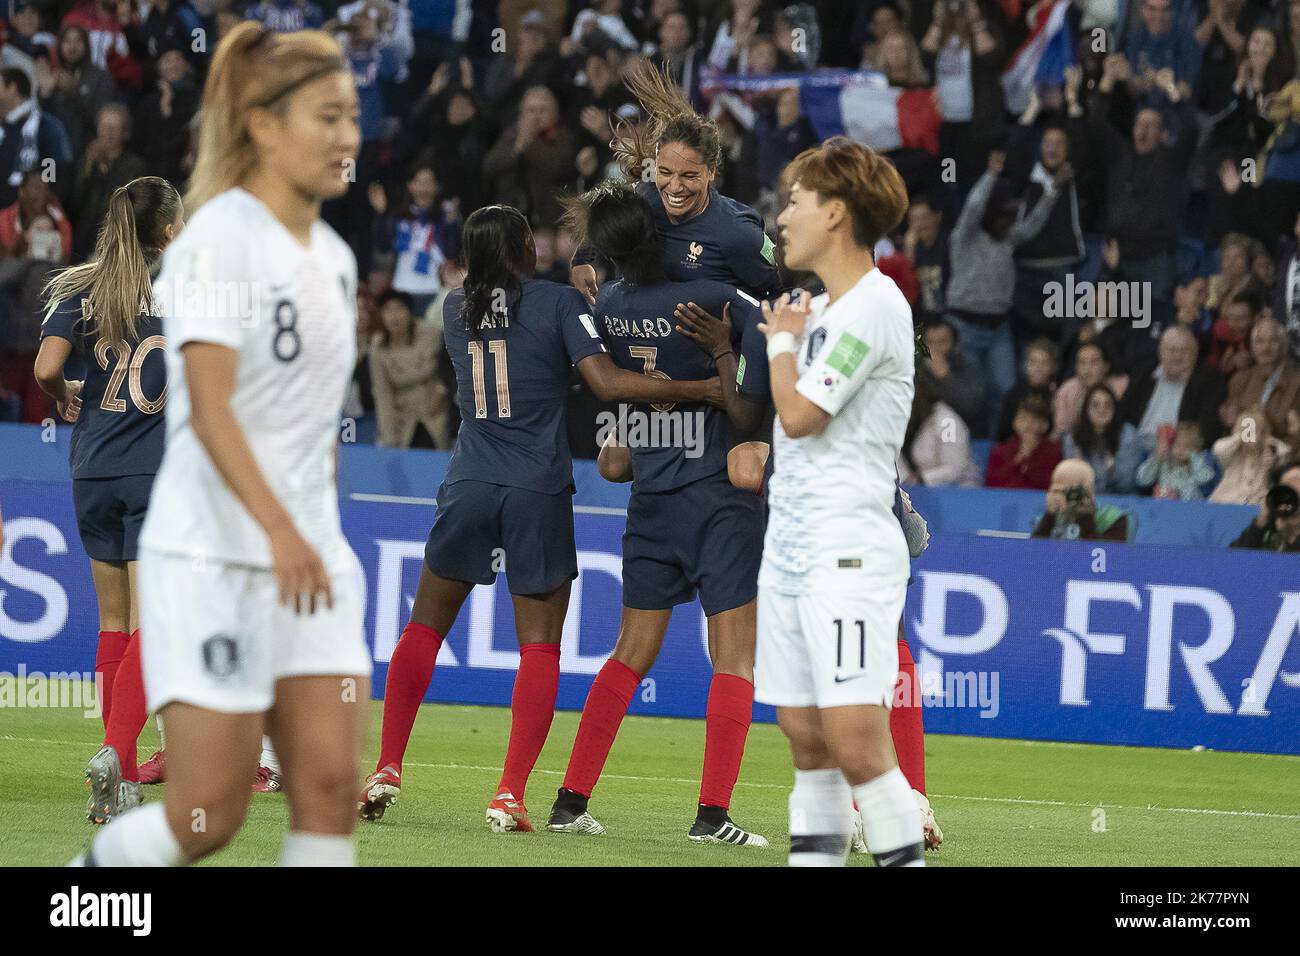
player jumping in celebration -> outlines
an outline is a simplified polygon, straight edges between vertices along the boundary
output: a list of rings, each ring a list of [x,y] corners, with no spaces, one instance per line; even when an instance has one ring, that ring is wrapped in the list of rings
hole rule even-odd
[[[897,762],[890,737],[889,712],[899,669],[896,635],[908,578],[908,547],[894,510],[896,463],[913,403],[914,341],[910,306],[895,284],[874,266],[873,245],[900,221],[907,207],[906,187],[892,164],[867,148],[838,136],[799,155],[782,175],[790,197],[778,220],[787,265],[815,273],[827,290],[806,305],[786,297],[763,307],[772,394],[777,416],[774,432],[775,469],[768,490],[770,512],[759,582],[756,684],[758,699],[776,706],[778,721],[790,744],[796,780],[790,799],[791,865],[843,865],[849,847],[853,803],[861,810],[867,845],[879,866],[924,865],[922,827],[915,800]]]
[[[611,145],[622,170],[651,207],[655,229],[663,241],[665,274],[676,283],[706,278],[738,286],[758,298],[777,292],[780,282],[773,243],[764,233],[762,219],[755,210],[719,193],[714,186],[721,159],[721,137],[717,124],[697,114],[682,91],[664,73],[645,61],[631,68],[624,80],[647,114],[647,120],[638,126],[620,122]],[[571,263],[571,282],[594,304],[597,288],[593,249],[580,245]]]
[[[727,815],[752,716],[755,615],[758,564],[762,546],[763,508],[761,499],[730,484],[726,471],[732,432],[724,412],[699,405],[621,408],[619,418],[641,417],[644,428],[632,423],[629,434],[677,435],[676,443],[664,447],[647,445],[601,449],[602,474],[633,483],[623,544],[623,610],[616,646],[594,682],[586,702],[566,775],[547,826],[550,831],[598,835],[606,832],[586,808],[633,695],[658,656],[674,606],[693,600],[697,590],[707,619],[708,651],[714,670],[707,707],[705,754],[697,817],[688,834],[693,841],[766,848],[766,838],[736,826]],[[614,263],[621,277],[600,288],[595,307],[596,322],[616,362],[626,368],[675,379],[708,376],[713,361],[673,329],[672,313],[680,301],[694,300],[717,312],[734,305],[747,321],[758,321],[757,301],[734,287],[707,280],[673,284],[665,276],[662,241],[654,228],[652,207],[632,186],[612,181],[597,187],[571,206],[577,234],[586,236],[596,250]],[[630,474],[610,460],[618,457],[630,466]]]
[[[402,762],[419,706],[429,686],[440,646],[475,584],[492,584],[503,564],[513,600],[520,661],[512,698],[512,721],[503,774],[485,817],[493,832],[533,830],[524,803],[526,783],[552,724],[560,671],[560,641],[577,564],[572,503],[574,490],[565,414],[569,380],[574,365],[595,394],[604,401],[675,402],[721,401],[719,382],[707,373],[697,381],[670,381],[620,369],[611,361],[581,294],[569,286],[532,278],[537,254],[525,216],[509,206],[491,206],[473,212],[461,233],[467,269],[463,289],[450,294],[444,305],[444,339],[455,370],[462,423],[444,481],[437,495],[437,511],[411,616],[392,655],[387,676],[379,761],[363,788],[358,811],[364,819],[379,819],[400,794]]]
[[[348,63],[335,40],[320,30],[278,34],[246,21],[229,32],[215,52],[204,93],[198,153],[186,206],[194,212],[185,231],[168,249],[154,289],[163,310],[170,384],[166,447],[142,535],[140,559],[142,663],[150,706],[162,711],[169,735],[167,799],[122,813],[100,831],[82,862],[88,865],[178,865],[204,857],[227,844],[243,824],[264,726],[285,766],[290,828],[281,851],[281,865],[352,865],[355,785],[372,666],[364,638],[364,580],[360,564],[341,531],[335,475],[340,416],[355,357],[356,264],[348,247],[320,218],[321,201],[344,194],[359,145],[358,100]]]
[[[142,177],[117,188],[112,194],[91,261],[61,271],[43,290],[49,304],[34,372],[37,382],[54,400],[61,415],[75,423],[70,451],[74,503],[82,542],[89,558],[100,615],[96,673],[101,676],[104,744],[86,772],[91,792],[86,813],[91,822],[103,823],[117,811],[140,803],[139,783],[154,781],[163,756],[156,753],[144,767],[137,767],[136,740],[147,718],[138,635],[137,543],[157,470],[162,460],[167,383],[161,320],[157,317],[152,294],[152,275],[164,249],[183,227],[181,198],[171,184],[159,177]],[[85,381],[65,381],[65,364],[75,351],[85,370]],[[98,769],[108,761],[120,759],[120,786],[109,786],[112,776]]]

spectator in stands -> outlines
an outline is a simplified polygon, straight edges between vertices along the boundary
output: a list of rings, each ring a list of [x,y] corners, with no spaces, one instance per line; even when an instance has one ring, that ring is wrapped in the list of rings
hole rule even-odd
[[[1198,139],[1195,123],[1187,120],[1180,123],[1173,144],[1165,145],[1166,121],[1160,110],[1148,105],[1136,110],[1130,137],[1123,136],[1110,125],[1111,94],[1116,85],[1132,76],[1128,61],[1118,53],[1105,58],[1103,76],[1092,96],[1087,113],[1095,143],[1090,152],[1105,159],[1107,166],[1107,189],[1104,212],[1104,232],[1119,241],[1118,279],[1150,283],[1155,302],[1170,303],[1176,275],[1175,248],[1183,220],[1186,191],[1186,172]],[[1172,0],[1143,0],[1147,3],[1168,5]]]
[[[998,142],[1003,130],[1005,108],[1001,78],[1001,71],[1009,54],[1003,28],[1003,15],[997,4],[975,0],[936,0],[930,25],[920,43],[927,70],[936,77],[935,90],[942,118],[940,155],[956,159],[958,170],[983,168],[990,149]]]
[[[244,13],[244,18],[258,21],[268,28],[278,32],[294,32],[306,29],[316,29],[322,27],[325,19],[320,7],[308,0],[263,0],[247,7]]]
[[[1005,191],[997,189],[1006,158],[1001,151],[989,153],[987,168],[969,195],[950,237],[951,273],[947,293],[948,318],[957,329],[967,355],[986,373],[984,434],[996,434],[1002,398],[1015,384],[1014,344],[1008,320],[1015,282],[1014,250],[1017,244],[1040,230],[1051,211],[1062,182],[1058,181],[1046,192],[1028,216],[1016,224],[1017,206]]]
[[[1233,426],[1243,410],[1257,406],[1265,410],[1271,434],[1290,445],[1300,445],[1300,369],[1286,351],[1285,334],[1280,324],[1270,317],[1256,321],[1249,338],[1250,364],[1233,375],[1228,384],[1227,397],[1221,409],[1221,420],[1225,427]]]
[[[1050,404],[1054,402],[1058,364],[1057,349],[1050,339],[1040,338],[1029,343],[1025,349],[1021,376],[1013,388],[1004,396],[994,437],[994,441],[1005,441],[1012,433],[1012,423],[1022,400],[1030,394],[1038,395]]]
[[[1258,281],[1252,270],[1252,262],[1255,255],[1262,247],[1258,240],[1240,233],[1227,233],[1219,243],[1219,254],[1220,272],[1210,278],[1206,306],[1211,309],[1219,309],[1236,295],[1258,286]]]
[[[1175,0],[1141,0],[1141,24],[1125,41],[1123,53],[1130,65],[1129,90],[1136,102],[1159,106],[1191,100],[1200,70],[1201,52],[1193,32],[1186,21],[1175,16]]]
[[[1127,542],[1130,534],[1128,515],[1114,506],[1097,507],[1094,473],[1088,462],[1077,459],[1067,459],[1060,462],[1052,471],[1046,499],[1046,510],[1036,523],[1030,537],[1042,539]]]
[[[1142,451],[1138,443],[1135,427],[1119,418],[1119,399],[1107,384],[1099,383],[1089,387],[1084,394],[1083,411],[1070,431],[1063,437],[1063,456],[1068,459],[1082,459],[1090,464],[1097,490],[1101,493],[1120,494],[1131,493],[1135,485],[1136,471],[1142,459]]]
[[[986,473],[985,485],[992,488],[1014,488],[1044,490],[1048,488],[1053,470],[1062,459],[1060,444],[1050,437],[1051,427],[1050,406],[1040,395],[1030,394],[1022,402],[1013,420],[1014,435],[992,449]]]
[[[1222,432],[1219,410],[1226,392],[1222,378],[1211,369],[1197,368],[1197,344],[1191,333],[1181,325],[1172,325],[1160,337],[1157,365],[1134,373],[1121,404],[1121,413],[1124,420],[1136,426],[1139,441],[1146,452],[1155,448],[1160,425],[1171,426],[1186,419],[1200,424],[1203,442],[1216,440]]]
[[[163,51],[158,60],[154,88],[145,93],[136,109],[133,144],[135,151],[153,173],[163,177],[179,188],[186,178],[185,159],[189,151],[191,125],[198,108],[200,91],[192,76],[192,68],[182,49],[171,48]]]
[[[0,248],[6,258],[24,259],[29,258],[58,266],[66,265],[72,252],[72,235],[71,226],[58,200],[50,190],[40,171],[34,169],[25,173],[14,204],[0,211]]]
[[[430,166],[418,166],[408,181],[403,200],[390,215],[383,187],[372,182],[369,198],[377,217],[375,246],[377,252],[391,254],[392,288],[410,296],[415,314],[423,315],[442,287],[442,270],[447,263],[460,255],[460,215],[457,202],[440,198],[438,180]]]
[[[903,483],[942,486],[978,487],[980,483],[979,469],[971,455],[969,430],[956,412],[940,400],[927,379],[921,376],[916,382],[912,411],[898,463],[899,474]]]
[[[491,182],[493,196],[522,210],[534,224],[553,224],[558,221],[562,211],[556,195],[576,179],[579,142],[574,132],[561,124],[557,100],[554,93],[545,86],[534,86],[525,93],[517,122],[505,130],[484,159],[484,171]]]
[[[1188,501],[1200,501],[1206,498],[1204,489],[1216,476],[1208,454],[1202,449],[1200,429],[1194,421],[1183,421],[1174,426],[1162,425],[1154,449],[1136,470],[1136,484],[1138,488],[1149,491],[1152,497]]]
[[[77,25],[87,32],[91,59],[94,65],[108,72],[119,90],[139,89],[142,77],[141,65],[132,57],[124,28],[133,22],[134,13],[131,5],[117,0],[84,0],[63,17],[62,26]]]
[[[911,262],[920,287],[920,299],[913,312],[917,323],[929,327],[941,319],[945,310],[945,295],[949,276],[948,233],[944,227],[942,209],[934,197],[924,192],[912,197],[907,219],[907,228],[903,245],[903,253]]]
[[[36,168],[52,172],[57,183],[60,172],[70,169],[73,156],[66,130],[57,117],[43,112],[33,94],[31,81],[25,72],[16,68],[0,69],[0,174],[4,177],[0,184],[0,208],[14,203],[24,172]],[[42,166],[48,161],[54,162],[52,167]]]
[[[1080,221],[1078,197],[1074,180],[1069,133],[1063,125],[1048,125],[1041,133],[1038,161],[1032,167],[1022,196],[1021,219],[1038,204],[1050,187],[1060,189],[1060,195],[1037,233],[1023,237],[1016,250],[1016,298],[1017,318],[1026,336],[1047,336],[1062,346],[1074,339],[1075,319],[1067,317],[1047,317],[1044,308],[1044,289],[1051,283],[1064,284],[1069,273],[1084,260],[1086,252]]]
[[[131,132],[130,115],[124,105],[112,103],[101,109],[97,121],[95,139],[88,144],[81,159],[72,193],[69,210],[73,221],[74,257],[79,260],[84,258],[92,249],[113,191],[134,179],[147,174],[149,170],[141,157],[127,150]]]
[[[1269,487],[1269,476],[1278,462],[1287,459],[1292,447],[1274,436],[1269,418],[1263,408],[1257,406],[1247,408],[1240,413],[1231,432],[1215,442],[1212,451],[1223,472],[1221,479],[1209,497],[1212,502],[1253,505],[1262,502]]]
[[[984,389],[979,370],[972,365],[961,351],[955,326],[941,320],[925,326],[924,334],[928,355],[923,364],[918,366],[916,378],[927,380],[939,400],[957,412],[969,427],[980,422]]]
[[[1128,385],[1128,375],[1114,374],[1111,359],[1104,346],[1099,341],[1080,343],[1074,355],[1075,373],[1056,390],[1054,403],[1055,413],[1056,437],[1060,437],[1073,431],[1084,405],[1086,392],[1096,386],[1105,383],[1115,401],[1122,397]],[[1084,457],[1072,455],[1067,452],[1067,457]]]
[[[420,447],[450,448],[451,439],[448,427],[448,409],[451,399],[438,377],[438,365],[443,351],[441,330],[415,320],[410,295],[391,290],[379,299],[380,332],[370,351],[369,366],[379,433],[378,444],[384,447],[401,448],[411,447],[418,432],[423,429]]]
[[[1219,316],[1211,326],[1205,364],[1227,379],[1250,366],[1250,334],[1263,305],[1262,297],[1253,288],[1249,287],[1231,296],[1223,303],[1219,311]]]
[[[97,116],[100,109],[116,98],[117,90],[108,72],[94,65],[90,58],[87,34],[83,27],[72,24],[62,27],[57,43],[58,57],[54,66],[44,59],[37,60],[35,74],[37,78],[38,92],[42,109],[58,117],[65,127],[73,156],[80,156],[88,141],[93,138]]]
[[[1285,484],[1277,484],[1270,489],[1256,517],[1229,547],[1238,548],[1275,551],[1290,553],[1300,552],[1300,496],[1292,486]]]

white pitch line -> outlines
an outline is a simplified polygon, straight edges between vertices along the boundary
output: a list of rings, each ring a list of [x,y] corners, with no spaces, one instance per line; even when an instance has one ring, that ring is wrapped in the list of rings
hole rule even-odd
[[[955,800],[1018,805],[1093,809],[1097,808],[1141,812],[1156,812],[1209,815],[1280,820],[1300,820],[1300,814],[1285,814],[1257,811],[1201,808],[1117,805],[1101,803],[1086,803],[1020,798],[943,794],[931,792],[928,796],[938,800]],[[699,779],[603,773],[601,778],[634,782],[667,783],[697,786]],[[437,763],[408,762],[403,766],[438,769],[501,773],[502,767]],[[19,737],[0,734],[0,742],[14,742],[86,747],[86,742]],[[743,781],[737,781],[736,786],[761,789],[789,790],[789,785]],[[533,773],[562,777],[565,772],[536,768]]]

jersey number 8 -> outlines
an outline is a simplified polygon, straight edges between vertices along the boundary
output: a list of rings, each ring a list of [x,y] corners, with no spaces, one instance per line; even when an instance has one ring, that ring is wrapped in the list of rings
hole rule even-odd
[[[273,353],[280,362],[290,362],[297,358],[301,351],[302,344],[300,335],[296,328],[298,313],[295,305],[290,300],[281,300],[276,303],[274,314],[276,332],[273,341]]]
[[[149,399],[144,393],[141,380],[143,366],[146,358],[153,350],[165,348],[165,338],[160,335],[152,335],[139,342],[133,351],[129,346],[116,347],[101,339],[95,345],[95,357],[101,369],[108,371],[111,352],[115,357],[114,367],[100,403],[101,409],[107,412],[124,413],[128,410],[127,400],[118,396],[123,383],[129,377],[128,391],[132,402],[141,413],[148,415],[157,414],[165,405],[167,392],[166,385],[156,399]]]

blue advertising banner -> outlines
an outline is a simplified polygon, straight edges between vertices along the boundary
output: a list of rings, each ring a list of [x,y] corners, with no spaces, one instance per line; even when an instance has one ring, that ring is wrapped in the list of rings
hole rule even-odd
[[[907,634],[919,666],[927,732],[1004,737],[1300,754],[1300,582],[1292,556],[1237,551],[1009,540],[939,533],[915,567],[906,610]],[[66,483],[5,481],[5,545],[0,564],[0,673],[93,673],[97,629],[96,605]],[[367,630],[375,661],[374,694],[381,696],[388,662],[414,599],[432,505],[365,500],[349,495],[343,502],[344,527],[367,572]],[[580,507],[576,522],[580,569],[564,631],[559,707],[580,709],[592,678],[614,646],[620,614],[622,514]],[[444,645],[427,700],[508,706],[518,659],[509,594],[502,578],[496,586],[476,589]],[[633,714],[703,717],[710,677],[703,612],[697,602],[675,610],[661,657],[632,702]],[[772,709],[759,706],[755,718],[772,721]]]

